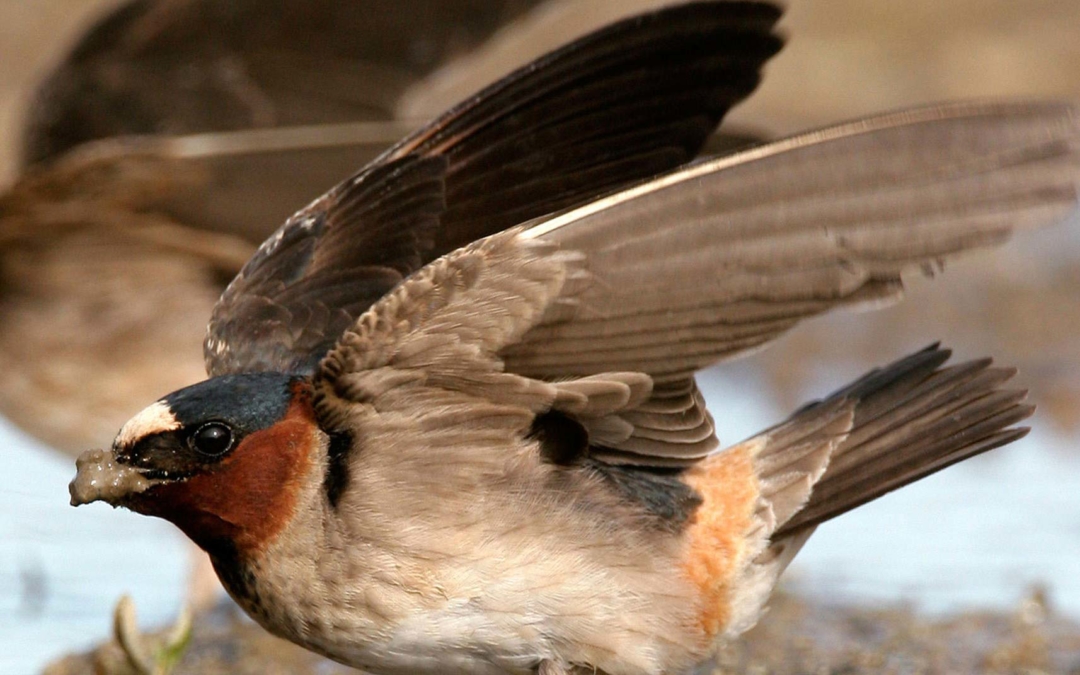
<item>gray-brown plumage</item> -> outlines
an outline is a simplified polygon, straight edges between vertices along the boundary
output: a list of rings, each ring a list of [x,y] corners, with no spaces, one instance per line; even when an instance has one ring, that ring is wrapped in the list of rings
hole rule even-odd
[[[693,154],[684,144],[617,146],[609,163],[603,131],[651,140],[642,127],[702,129],[669,110],[667,82],[694,81],[712,68],[672,63],[669,50],[740,47],[709,64],[728,86],[714,116],[751,89],[761,64],[774,48],[775,9],[763,4],[700,2],[616,24],[540,60],[435,120],[286,222],[253,256],[216,306],[204,345],[210,380],[167,395],[124,424],[110,451],[86,452],[71,487],[74,504],[100,499],[172,521],[206,550],[232,596],[266,629],[340,661],[374,673],[686,673],[756,621],[776,579],[818,524],[889,490],[1023,435],[1013,425],[1031,413],[1021,393],[1002,388],[1012,373],[982,360],[945,368],[948,352],[934,346],[882,369],[793,415],[787,422],[721,452],[693,374],[702,367],[764,345],[802,320],[833,308],[897,300],[905,270],[926,269],[967,250],[1000,242],[1016,229],[1054,222],[1075,209],[1080,181],[1080,122],[1071,107],[1049,103],[964,103],[883,115],[692,164],[604,194],[613,167]],[[519,171],[545,157],[578,159],[565,184],[545,174],[523,181]],[[544,133],[550,125],[584,134],[572,145]],[[654,94],[623,103],[625,81]],[[544,99],[561,91],[569,97],[562,107]]]

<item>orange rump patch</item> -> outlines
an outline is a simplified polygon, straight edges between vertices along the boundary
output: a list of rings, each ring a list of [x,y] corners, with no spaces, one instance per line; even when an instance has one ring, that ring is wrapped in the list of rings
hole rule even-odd
[[[720,633],[730,619],[732,586],[745,562],[746,538],[760,492],[749,447],[738,446],[708,459],[686,475],[686,482],[702,496],[703,502],[687,532],[688,548],[683,567],[687,576],[700,592],[701,612],[699,618],[701,628],[711,639]]]

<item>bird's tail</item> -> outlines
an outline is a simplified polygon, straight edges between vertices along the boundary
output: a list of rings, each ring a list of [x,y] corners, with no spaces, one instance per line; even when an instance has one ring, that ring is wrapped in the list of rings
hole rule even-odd
[[[836,442],[822,473],[813,485],[808,499],[788,520],[779,524],[772,537],[777,539],[824,522],[869,501],[965,459],[1023,438],[1029,428],[1012,426],[1033,414],[1034,406],[1024,402],[1026,391],[1002,388],[1015,374],[1015,369],[993,367],[989,357],[943,368],[951,353],[935,344],[885,367],[873,371],[818,403],[810,404],[794,414],[785,426],[800,426],[800,420],[812,418],[837,406],[851,408],[851,429]],[[760,460],[770,462],[769,477],[782,474],[781,453],[763,453]]]
[[[704,594],[703,625],[710,634],[736,635],[753,625],[776,579],[817,525],[898,488],[962,460],[1021,438],[1029,429],[1012,426],[1032,414],[1034,406],[1024,403],[1026,391],[1002,388],[1016,370],[992,367],[990,358],[944,367],[952,352],[935,345],[872,372],[822,400],[801,408],[783,423],[708,459],[688,479],[704,498],[690,533],[690,554],[687,570]]]

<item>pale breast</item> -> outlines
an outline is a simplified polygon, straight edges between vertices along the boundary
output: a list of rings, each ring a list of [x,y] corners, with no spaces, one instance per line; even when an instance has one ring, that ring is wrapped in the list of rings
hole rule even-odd
[[[430,453],[403,453],[392,466],[355,466],[347,496],[336,509],[329,506],[318,480],[311,480],[302,517],[296,518],[259,559],[257,573],[242,581],[240,601],[256,620],[329,657],[377,673],[531,673],[543,658],[591,666],[613,674],[653,674],[674,663],[691,664],[702,657],[703,645],[694,618],[694,591],[675,563],[680,544],[640,533],[615,510],[605,514],[603,499],[588,498],[599,487],[560,482],[561,490],[550,490],[554,472],[566,470],[540,463],[533,447],[506,447],[497,455],[479,451],[462,461],[468,470],[437,469]]]

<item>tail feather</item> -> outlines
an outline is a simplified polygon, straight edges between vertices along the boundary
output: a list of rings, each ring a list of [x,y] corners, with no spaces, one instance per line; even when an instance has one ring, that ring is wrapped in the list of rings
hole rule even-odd
[[[755,624],[776,580],[818,525],[898,488],[972,456],[1006,444],[1024,436],[1029,430],[1012,426],[1032,414],[1033,406],[1023,403],[1026,392],[1002,388],[1016,372],[1011,369],[993,367],[989,358],[943,368],[951,353],[936,344],[867,375],[822,400],[802,408],[781,424],[705,461],[705,470],[696,487],[706,490],[704,509],[718,513],[735,513],[738,509],[729,496],[731,475],[741,475],[742,465],[757,478],[757,491],[746,518],[743,546],[734,554],[722,545],[702,556],[734,555],[733,577],[724,577],[720,594],[726,599],[723,632],[728,638],[739,634]]]
[[[1026,391],[1000,388],[1016,374],[1013,368],[993,368],[991,359],[981,359],[941,369],[952,353],[935,345],[871,373],[820,402],[803,408],[782,426],[802,426],[808,417],[817,417],[845,402],[852,408],[852,426],[843,439],[836,443],[819,478],[815,481],[805,504],[785,522],[779,521],[772,538],[776,540],[835,517],[865,503],[962,460],[1019,439],[1029,430],[1012,426],[1031,415],[1035,407],[1024,402]]]

